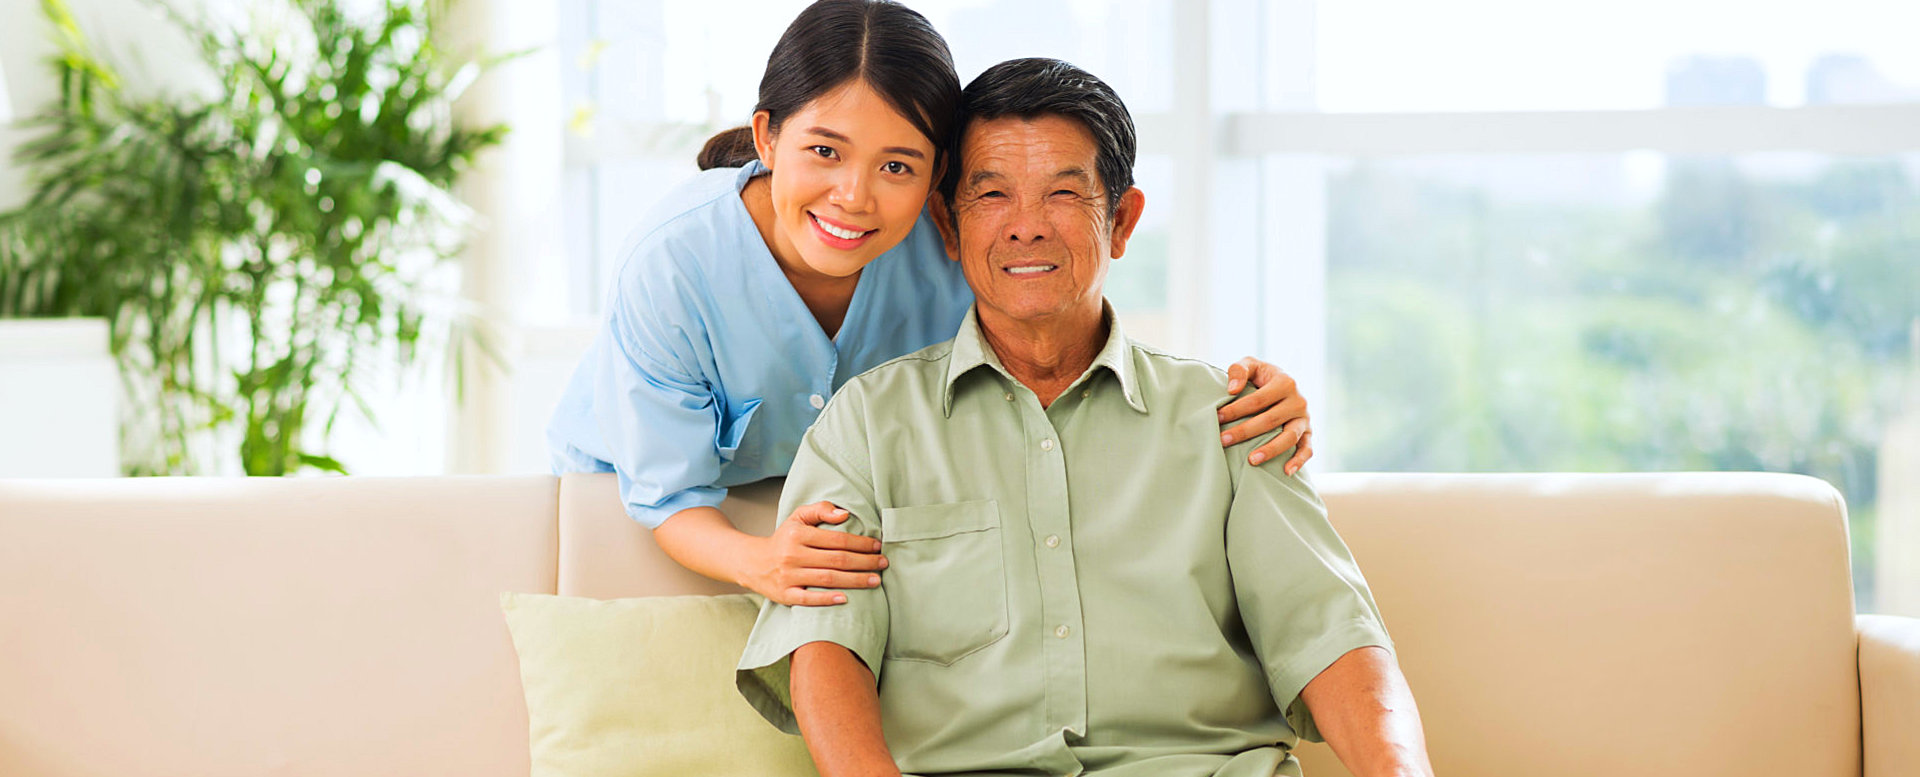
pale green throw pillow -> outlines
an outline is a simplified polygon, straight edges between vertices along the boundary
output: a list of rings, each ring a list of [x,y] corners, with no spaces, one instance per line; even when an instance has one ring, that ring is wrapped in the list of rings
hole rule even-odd
[[[536,594],[504,593],[500,602],[519,658],[529,717],[532,777],[625,777],[666,776],[815,777],[816,773],[802,739],[782,733],[758,715],[736,689],[734,669],[756,617],[760,599],[751,595],[658,597],[606,600]]]

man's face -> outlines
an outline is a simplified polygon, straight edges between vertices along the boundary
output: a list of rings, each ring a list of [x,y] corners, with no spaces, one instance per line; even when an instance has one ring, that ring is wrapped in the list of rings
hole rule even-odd
[[[983,319],[1005,318],[1036,324],[1099,318],[1104,278],[1111,260],[1120,257],[1143,208],[1144,197],[1137,188],[1128,190],[1112,217],[1097,170],[1098,148],[1091,134],[1076,120],[1055,115],[1030,119],[1011,117],[972,122],[962,140],[959,161],[964,165],[952,206],[958,228],[937,217],[950,256],[958,260],[977,299]]]

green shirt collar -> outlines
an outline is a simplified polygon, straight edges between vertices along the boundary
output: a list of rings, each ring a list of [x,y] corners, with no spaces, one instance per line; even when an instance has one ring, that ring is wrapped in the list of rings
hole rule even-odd
[[[1005,376],[1010,382],[1019,383],[1004,366],[986,341],[978,323],[977,306],[969,308],[953,341],[944,383],[943,412],[949,419],[952,412],[954,385],[962,376],[982,366],[989,367]],[[1090,366],[1069,388],[1086,383],[1095,372],[1102,368],[1109,370],[1118,381],[1128,404],[1137,412],[1144,414],[1148,411],[1134,368],[1130,345],[1110,304],[1103,299],[1103,318],[1109,329],[1109,336]]]

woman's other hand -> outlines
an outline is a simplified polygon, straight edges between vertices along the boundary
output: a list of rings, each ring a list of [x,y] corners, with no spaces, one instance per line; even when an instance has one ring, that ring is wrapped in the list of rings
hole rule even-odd
[[[801,506],[759,544],[759,550],[740,584],[778,603],[799,606],[822,606],[844,603],[847,597],[837,589],[873,588],[879,585],[878,571],[888,566],[878,539],[820,528],[820,523],[840,524],[849,518],[848,512],[824,501]]]
[[[1271,461],[1290,448],[1295,448],[1295,455],[1284,464],[1287,475],[1295,474],[1312,456],[1310,421],[1307,414],[1307,402],[1298,392],[1295,380],[1276,366],[1250,356],[1240,360],[1228,368],[1228,393],[1238,395],[1250,385],[1255,388],[1221,408],[1218,417],[1223,425],[1246,417],[1246,422],[1222,432],[1222,443],[1229,446],[1276,429],[1283,429],[1279,434],[1250,453],[1249,462],[1256,465]]]

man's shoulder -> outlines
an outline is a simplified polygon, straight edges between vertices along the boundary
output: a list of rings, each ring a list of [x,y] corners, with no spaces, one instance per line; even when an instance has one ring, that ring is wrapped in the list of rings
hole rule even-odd
[[[849,380],[835,395],[836,400],[845,395],[862,396],[885,392],[891,401],[898,400],[892,395],[898,390],[911,386],[937,385],[944,379],[954,344],[952,338],[881,363]]]
[[[1147,391],[1149,405],[1163,405],[1173,410],[1196,406],[1217,407],[1230,399],[1226,392],[1227,378],[1225,371],[1203,360],[1172,354],[1150,345],[1128,338],[1128,344],[1137,379]]]

